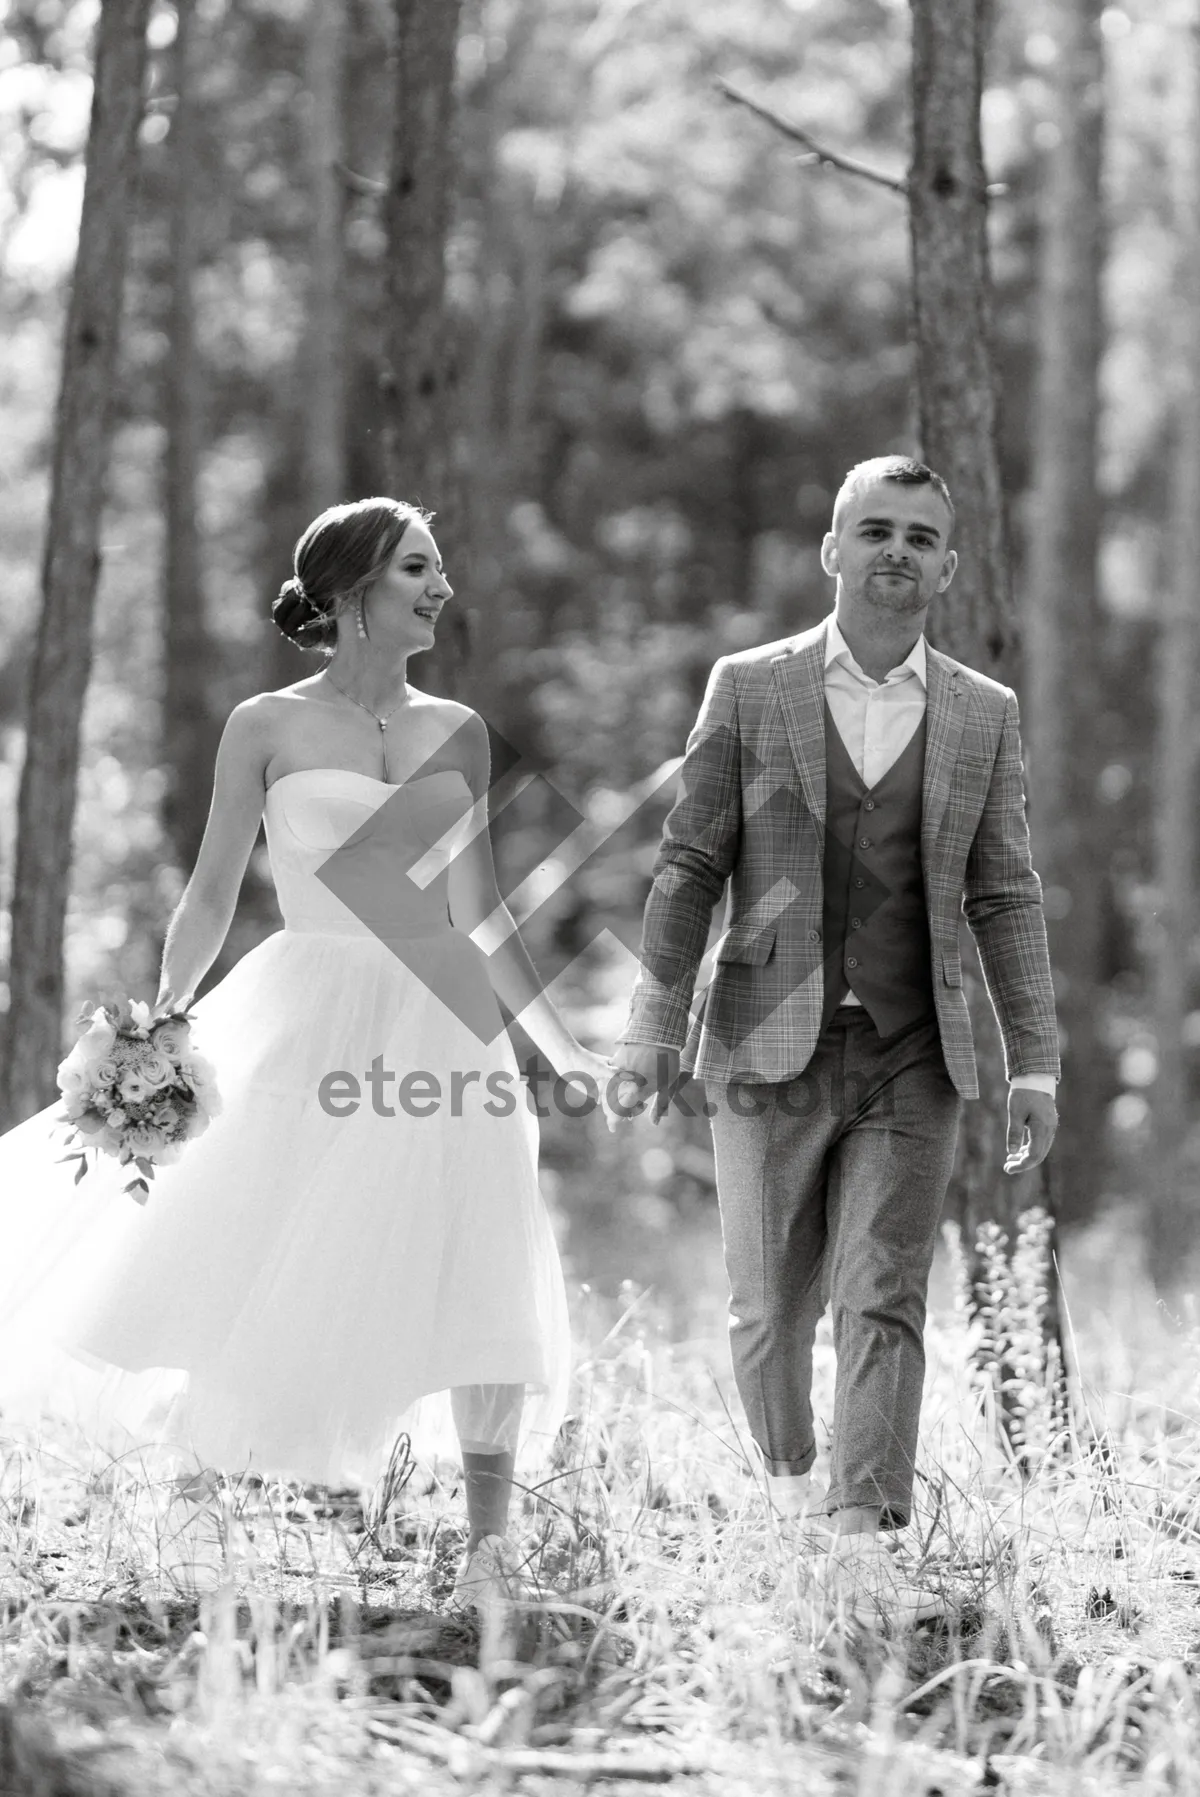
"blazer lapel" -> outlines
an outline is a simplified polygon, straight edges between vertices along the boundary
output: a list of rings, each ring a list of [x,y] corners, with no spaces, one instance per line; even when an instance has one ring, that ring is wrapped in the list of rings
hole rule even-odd
[[[932,865],[932,858],[949,794],[951,776],[961,740],[966,715],[966,695],[957,670],[947,665],[937,651],[927,648],[927,728],[922,800],[922,851],[927,866]]]
[[[826,634],[824,625],[803,635],[792,648],[773,658],[773,668],[789,745],[806,802],[813,817],[822,847],[824,835],[826,802],[826,785],[824,665]]]

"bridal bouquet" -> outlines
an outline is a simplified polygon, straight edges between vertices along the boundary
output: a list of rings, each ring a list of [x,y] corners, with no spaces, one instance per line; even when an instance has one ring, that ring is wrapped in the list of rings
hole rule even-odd
[[[189,1048],[191,1015],[181,1010],[151,1021],[149,1005],[123,998],[119,1003],[83,1009],[77,1022],[84,1027],[74,1047],[57,1069],[57,1082],[65,1103],[55,1119],[70,1126],[65,1140],[80,1143],[60,1160],[78,1159],[77,1185],[89,1168],[88,1154],[104,1153],[136,1167],[138,1175],[123,1190],[139,1203],[145,1203],[156,1166],[178,1160],[186,1141],[200,1134],[222,1107],[211,1064]]]

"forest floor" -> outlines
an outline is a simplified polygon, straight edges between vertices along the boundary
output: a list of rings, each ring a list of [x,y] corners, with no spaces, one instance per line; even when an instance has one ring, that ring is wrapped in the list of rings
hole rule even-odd
[[[1072,1313],[1073,1419],[1050,1455],[1037,1392],[1024,1397],[1033,1468],[1022,1477],[965,1374],[970,1340],[965,1322],[942,1300],[931,1310],[923,1467],[910,1545],[954,1595],[945,1621],[890,1635],[839,1616],[815,1594],[809,1563],[768,1519],[732,1399],[716,1292],[687,1340],[671,1340],[650,1292],[613,1311],[581,1298],[575,1407],[555,1471],[525,1501],[513,1528],[539,1596],[506,1639],[491,1638],[444,1607],[463,1539],[459,1492],[423,1470],[373,1497],[242,1482],[225,1501],[259,1558],[210,1596],[190,1597],[170,1587],[166,1481],[144,1455],[101,1461],[63,1429],[45,1428],[38,1440],[0,1434],[0,1797],[97,1797],[111,1793],[385,1793],[638,1791],[661,1783],[688,1797],[858,1792],[863,1797],[951,1797],[960,1792],[1200,1792],[1200,1330],[1190,1312],[1168,1320],[1136,1279],[1115,1224],[1074,1250],[1066,1282]],[[817,1378],[828,1416],[833,1356],[822,1337]]]

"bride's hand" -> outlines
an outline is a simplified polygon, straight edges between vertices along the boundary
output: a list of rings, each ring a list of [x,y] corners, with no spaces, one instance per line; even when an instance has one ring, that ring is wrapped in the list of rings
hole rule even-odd
[[[172,990],[168,988],[157,997],[150,1011],[150,1023],[155,1023],[170,1015],[186,1012],[191,1006],[193,994],[185,994],[182,1000],[178,1000]]]

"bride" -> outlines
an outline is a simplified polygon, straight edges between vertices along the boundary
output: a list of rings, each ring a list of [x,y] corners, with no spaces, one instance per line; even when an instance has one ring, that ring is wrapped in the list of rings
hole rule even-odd
[[[174,1164],[160,1168],[141,1207],[121,1191],[130,1170],[105,1159],[75,1188],[50,1107],[0,1138],[0,1406],[15,1415],[23,1392],[44,1399],[55,1364],[94,1384],[113,1416],[205,1468],[331,1484],[378,1479],[401,1430],[419,1446],[434,1438],[447,1400],[462,1456],[469,1534],[455,1589],[458,1604],[491,1602],[515,1575],[504,1540],[517,1449],[551,1439],[565,1408],[570,1339],[561,1266],[536,1177],[538,1131],[496,1000],[501,998],[562,1077],[603,1089],[612,1069],[575,1039],[544,992],[496,885],[487,826],[488,732],[475,711],[407,684],[408,658],[432,647],[440,611],[453,595],[424,511],[376,497],[327,509],[302,534],[272,617],[289,639],[324,656],[319,673],[239,703],[223,728],[203,844],[167,934],[155,1015],[191,1008],[195,1049],[214,1064],[223,1109]],[[261,820],[284,923],[202,998],[191,998],[224,941]]]

